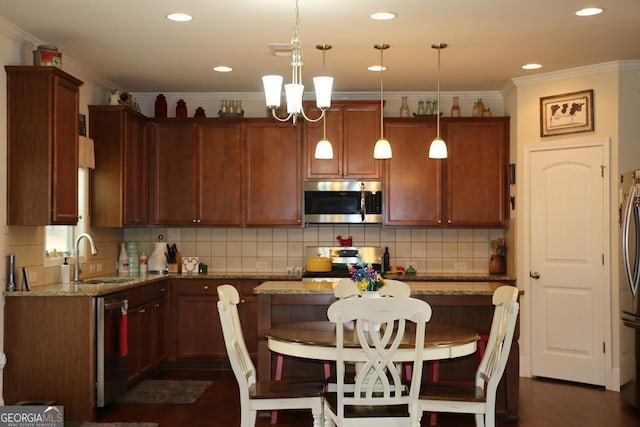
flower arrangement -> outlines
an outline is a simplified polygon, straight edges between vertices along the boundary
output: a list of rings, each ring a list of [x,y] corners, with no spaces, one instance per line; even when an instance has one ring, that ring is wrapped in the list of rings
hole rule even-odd
[[[360,291],[377,291],[384,285],[384,281],[378,272],[374,269],[370,263],[358,263],[356,264],[348,264],[347,266],[349,270],[350,277],[357,285]]]

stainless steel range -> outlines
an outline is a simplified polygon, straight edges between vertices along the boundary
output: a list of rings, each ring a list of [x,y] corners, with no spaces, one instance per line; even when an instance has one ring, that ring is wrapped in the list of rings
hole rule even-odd
[[[341,247],[306,247],[305,252],[305,257],[313,257],[317,256],[328,257],[332,259],[332,267],[331,271],[325,272],[316,272],[304,271],[302,280],[305,282],[334,282],[349,276],[347,265],[362,262],[370,263],[377,271],[381,271],[383,251],[381,247],[363,247],[343,246]]]

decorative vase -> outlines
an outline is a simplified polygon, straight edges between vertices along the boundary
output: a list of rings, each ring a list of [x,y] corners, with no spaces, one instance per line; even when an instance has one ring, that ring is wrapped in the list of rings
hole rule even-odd
[[[425,115],[424,103],[425,102],[421,100],[418,104],[418,109],[416,114],[419,116]]]
[[[506,274],[506,260],[504,255],[491,255],[489,265],[489,274]]]
[[[186,102],[181,99],[177,101],[176,110],[176,118],[187,118],[187,111]]]
[[[165,97],[163,94],[159,94],[156,99],[155,104],[155,117],[158,118],[166,118],[167,116],[167,109],[168,111],[167,102]]]
[[[402,101],[400,109],[400,117],[409,117],[410,115],[410,110],[408,105],[407,98],[406,96],[402,96]]]
[[[454,95],[453,99],[453,103],[451,109],[451,117],[460,117],[461,115],[461,110],[459,104],[459,97]]]
[[[380,298],[381,296],[380,291],[376,290],[377,291],[362,291],[362,297],[367,298]]]
[[[432,103],[431,101],[426,101],[425,106],[425,114],[428,115],[433,115],[434,113]]]
[[[492,113],[490,108],[487,108],[483,111],[482,116],[483,117],[492,117]]]
[[[474,117],[482,117],[482,115],[485,109],[484,102],[483,104],[482,98],[478,98],[478,100],[474,103],[473,116]]]
[[[204,118],[206,117],[205,110],[202,108],[204,107],[197,107],[196,112],[195,110],[194,118]]]

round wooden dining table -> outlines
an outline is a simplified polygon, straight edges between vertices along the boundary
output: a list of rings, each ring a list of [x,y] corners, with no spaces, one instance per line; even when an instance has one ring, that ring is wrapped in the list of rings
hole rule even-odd
[[[335,361],[337,357],[336,342],[336,325],[329,321],[312,321],[286,324],[269,329],[266,333],[269,349],[280,354],[309,359]],[[423,356],[424,361],[446,359],[464,356],[475,352],[477,341],[481,338],[475,330],[459,326],[427,323],[425,335],[425,349]],[[345,325],[344,342],[345,360],[356,362],[365,362],[366,358],[361,349],[352,323]],[[415,339],[415,330],[408,326],[403,338],[403,343],[393,359],[397,362],[410,362],[415,360],[415,356],[412,346]]]

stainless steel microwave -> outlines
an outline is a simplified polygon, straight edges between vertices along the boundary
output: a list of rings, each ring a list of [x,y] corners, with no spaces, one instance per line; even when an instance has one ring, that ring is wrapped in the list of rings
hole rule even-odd
[[[378,224],[382,222],[382,195],[381,182],[377,181],[306,181],[304,187],[304,217],[305,223],[321,223]]]

